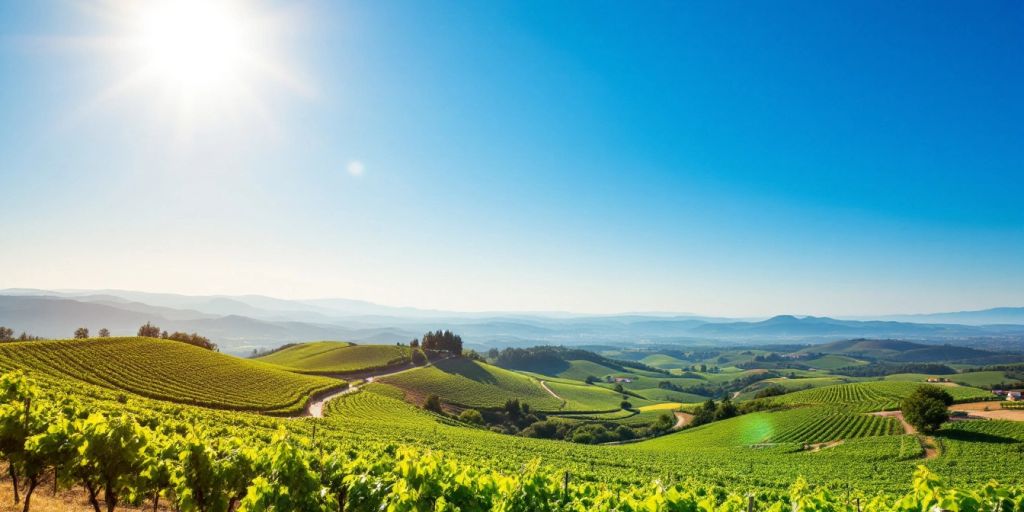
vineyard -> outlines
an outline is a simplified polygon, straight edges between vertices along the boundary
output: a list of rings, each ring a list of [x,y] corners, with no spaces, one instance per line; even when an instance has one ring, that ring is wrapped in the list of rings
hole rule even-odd
[[[285,367],[293,371],[311,374],[332,374],[379,369],[408,362],[410,358],[410,351],[408,347],[393,345],[355,345],[345,342],[322,341],[295,345],[269,354],[257,360]]]
[[[746,493],[733,482],[723,486],[692,481],[647,483],[639,485],[596,484],[532,460],[509,471],[496,471],[484,460],[459,458],[428,449],[366,443],[355,449],[305,431],[268,430],[246,425],[216,429],[196,428],[195,418],[162,417],[150,412],[138,415],[116,412],[116,407],[49,395],[19,375],[8,374],[0,382],[0,438],[5,439],[0,454],[10,465],[11,473],[26,482],[20,496],[27,511],[33,499],[43,499],[37,488],[46,474],[58,474],[57,486],[79,488],[96,511],[132,505],[156,508],[163,503],[183,512],[236,510],[246,512],[278,510],[335,511],[493,510],[506,512],[619,510],[644,511],[694,510],[707,512],[757,510],[850,511],[929,510],[935,507],[963,510],[1020,510],[1024,505],[1024,489],[994,484],[964,488],[946,487],[937,475],[922,467],[916,470],[910,493],[890,497],[810,485],[808,481],[797,477],[782,490]],[[377,410],[376,404],[368,403],[363,408]]]
[[[538,474],[572,477],[569,489],[603,489],[616,496],[649,499],[650,481],[681,490],[715,487],[715,506],[727,508],[726,496],[754,494],[761,507],[788,501],[788,486],[803,477],[835,496],[859,495],[865,505],[879,491],[891,496],[910,490],[909,475],[922,464],[961,487],[974,487],[992,479],[1008,482],[1006,475],[1024,474],[1024,424],[1001,421],[966,421],[949,423],[933,437],[940,456],[927,458],[917,437],[904,434],[896,419],[860,413],[886,401],[894,401],[919,384],[877,381],[818,388],[774,398],[792,401],[779,410],[754,412],[630,444],[610,446],[580,444],[497,433],[447,415],[432,413],[404,400],[434,392],[455,404],[459,400],[499,406],[509,397],[552,407],[562,421],[642,425],[672,411],[676,404],[648,404],[629,396],[643,412],[619,410],[622,395],[609,390],[607,384],[585,385],[569,379],[532,376],[465,359],[451,359],[380,379],[327,403],[324,419],[281,419],[242,412],[220,411],[151,400],[127,388],[142,381],[158,384],[160,372],[176,372],[178,389],[217,389],[218,383],[195,378],[203,372],[183,370],[222,360],[248,372],[266,372],[301,382],[323,379],[279,370],[279,366],[237,359],[174,342],[134,339],[0,344],[0,363],[5,367],[25,367],[40,375],[41,408],[48,402],[74,401],[75,423],[96,412],[113,425],[121,425],[123,411],[151,438],[160,440],[159,450],[184,450],[190,435],[200,436],[209,452],[226,465],[245,452],[252,467],[268,467],[269,461],[258,462],[260,450],[295,450],[312,469],[327,455],[396,465],[396,447],[413,447],[408,463],[436,464],[436,453],[445,452],[445,464],[457,466],[471,460],[473,469],[502,479],[536,466]],[[51,344],[65,346],[80,366],[89,357],[97,359],[88,372],[45,354]],[[175,488],[164,488],[159,498],[189,511]],[[118,385],[96,377],[111,366],[121,366]],[[238,375],[209,371],[234,385],[253,385]],[[258,390],[261,394],[279,393],[295,384],[278,383]],[[959,398],[977,396],[977,389],[946,387]],[[240,510],[250,488],[262,488],[252,479],[234,509]],[[575,505],[581,512],[594,503],[589,496]],[[567,403],[553,397],[539,384],[541,379]],[[4,410],[13,414],[19,403],[11,401]],[[179,461],[162,465],[172,473]],[[384,480],[377,481],[387,486],[402,480]],[[350,501],[348,510],[364,510]],[[372,507],[384,502],[362,501]],[[226,390],[221,399],[234,396]],[[78,485],[69,480],[60,485]]]
[[[537,410],[556,411],[563,409],[563,402],[546,391],[537,380],[522,374],[467,359],[458,358],[439,361],[432,366],[383,378],[379,380],[410,392],[422,395],[437,395],[445,402],[462,406],[488,408],[497,408],[502,406],[507,400],[517,398]]]
[[[784,404],[846,404],[850,407],[862,412],[878,410],[890,410],[898,407],[899,400],[913,392],[922,383],[889,381],[881,382],[866,382],[829,386],[790,393],[772,400]],[[958,402],[991,399],[993,394],[981,389],[959,386],[942,386]]]
[[[279,414],[297,413],[303,409],[308,398],[315,393],[344,386],[342,381],[319,377],[298,375],[263,363],[235,358],[179,342],[147,338],[106,338],[105,339],[26,342],[0,345],[0,370],[25,369],[48,375],[59,375],[109,388],[122,390],[146,397],[215,408],[258,411]]]

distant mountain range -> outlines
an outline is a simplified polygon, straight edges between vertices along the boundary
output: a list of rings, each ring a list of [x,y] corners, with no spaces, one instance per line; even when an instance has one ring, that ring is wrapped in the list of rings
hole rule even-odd
[[[1007,350],[1024,350],[1024,308],[1001,308],[979,311],[900,316],[877,319],[843,319],[783,315],[756,322],[682,314],[645,313],[613,315],[575,315],[568,313],[464,313],[386,306],[351,299],[288,300],[262,296],[195,296],[116,290],[60,290],[0,289],[0,325],[43,337],[69,337],[76,327],[86,326],[94,332],[105,326],[115,335],[134,334],[140,324],[150,321],[169,331],[199,332],[219,343],[224,351],[239,354],[290,342],[320,339],[338,339],[367,343],[405,342],[431,329],[448,328],[458,331],[471,347],[503,346],[612,344],[617,345],[679,344],[696,345],[795,343],[822,343],[853,338],[899,338],[934,344],[949,343]]]

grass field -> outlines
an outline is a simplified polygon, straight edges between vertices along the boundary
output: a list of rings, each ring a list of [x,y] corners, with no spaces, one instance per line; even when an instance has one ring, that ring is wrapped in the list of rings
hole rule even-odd
[[[801,362],[815,368],[830,370],[847,367],[856,366],[861,366],[869,364],[865,361],[846,356],[840,355],[829,354],[814,359],[802,360]]]
[[[259,358],[259,361],[278,365],[297,372],[315,374],[334,374],[377,369],[410,361],[410,350],[407,346],[387,345],[355,345],[347,342],[327,341],[319,341],[300,344],[280,350]]]
[[[296,413],[302,410],[310,394],[345,385],[341,380],[295,374],[265,363],[232,357],[179,342],[148,338],[100,338],[102,339],[41,341],[0,344],[0,368],[7,370],[16,368],[74,379],[109,388],[124,390],[144,397],[216,408],[257,411],[273,413]]]
[[[1004,371],[999,371],[994,370],[988,371],[969,372],[947,375],[933,375],[910,373],[887,375],[884,380],[901,381],[924,382],[931,377],[946,378],[953,382],[967,386],[994,386],[1004,383],[1011,383],[1016,380],[1008,377]]]
[[[622,395],[606,388],[590,385],[568,384],[560,382],[545,381],[546,386],[567,402],[562,410],[575,411],[608,411],[620,408],[620,404],[624,399]],[[638,398],[628,395],[626,399],[635,407],[650,405],[651,401]]]

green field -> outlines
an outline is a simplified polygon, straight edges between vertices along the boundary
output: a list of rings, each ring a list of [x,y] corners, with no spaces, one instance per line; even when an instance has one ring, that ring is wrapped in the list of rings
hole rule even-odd
[[[378,369],[410,362],[410,350],[407,346],[389,345],[356,345],[346,342],[320,341],[295,345],[258,358],[259,361],[279,365],[297,372],[315,374],[333,374]]]
[[[437,395],[445,402],[460,406],[486,408],[499,408],[509,399],[517,399],[540,411],[558,411],[564,409],[562,400],[557,399],[542,388],[539,381],[529,376],[472,360],[459,358],[439,361],[431,366],[382,378],[380,381],[422,396]]]
[[[917,374],[910,373],[887,375],[884,380],[920,382],[924,382],[929,378],[946,378],[953,382],[967,386],[975,386],[979,387],[986,386],[994,386],[1004,383],[1010,383],[1015,382],[1015,379],[1008,377],[1004,371],[991,370],[987,371],[967,372],[948,375],[939,375]]]
[[[873,381],[829,386],[806,390],[771,398],[775,402],[785,404],[847,404],[859,411],[888,410],[897,408],[900,400],[914,391],[917,387],[929,384],[893,381]],[[994,397],[991,393],[982,389],[960,386],[939,386],[951,394],[956,401],[986,400]]]
[[[228,356],[179,342],[148,338],[101,338],[103,339],[42,341],[0,344],[0,370],[23,369],[47,375],[66,377],[109,388],[123,390],[145,397],[216,408],[258,411],[283,414],[301,412],[311,394],[345,385],[341,380],[295,374],[265,363]]]
[[[861,366],[869,364],[865,361],[846,356],[829,354],[813,359],[801,360],[801,362],[815,368],[830,370],[847,367],[856,366]]]

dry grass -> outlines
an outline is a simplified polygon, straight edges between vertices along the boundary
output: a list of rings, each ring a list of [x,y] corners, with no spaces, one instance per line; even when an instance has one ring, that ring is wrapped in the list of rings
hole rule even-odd
[[[83,488],[62,489],[55,495],[53,494],[52,477],[46,477],[33,494],[31,501],[31,512],[93,512],[92,508],[88,501],[88,496]],[[22,512],[24,503],[14,504],[11,482],[9,478],[2,478],[0,482],[0,512]],[[115,510],[134,511],[152,511],[152,506],[135,507],[119,505]],[[158,510],[162,512],[173,510],[162,502]],[[105,504],[100,500],[101,509]],[[7,474],[5,466],[2,473]],[[24,495],[23,491],[18,494]]]

